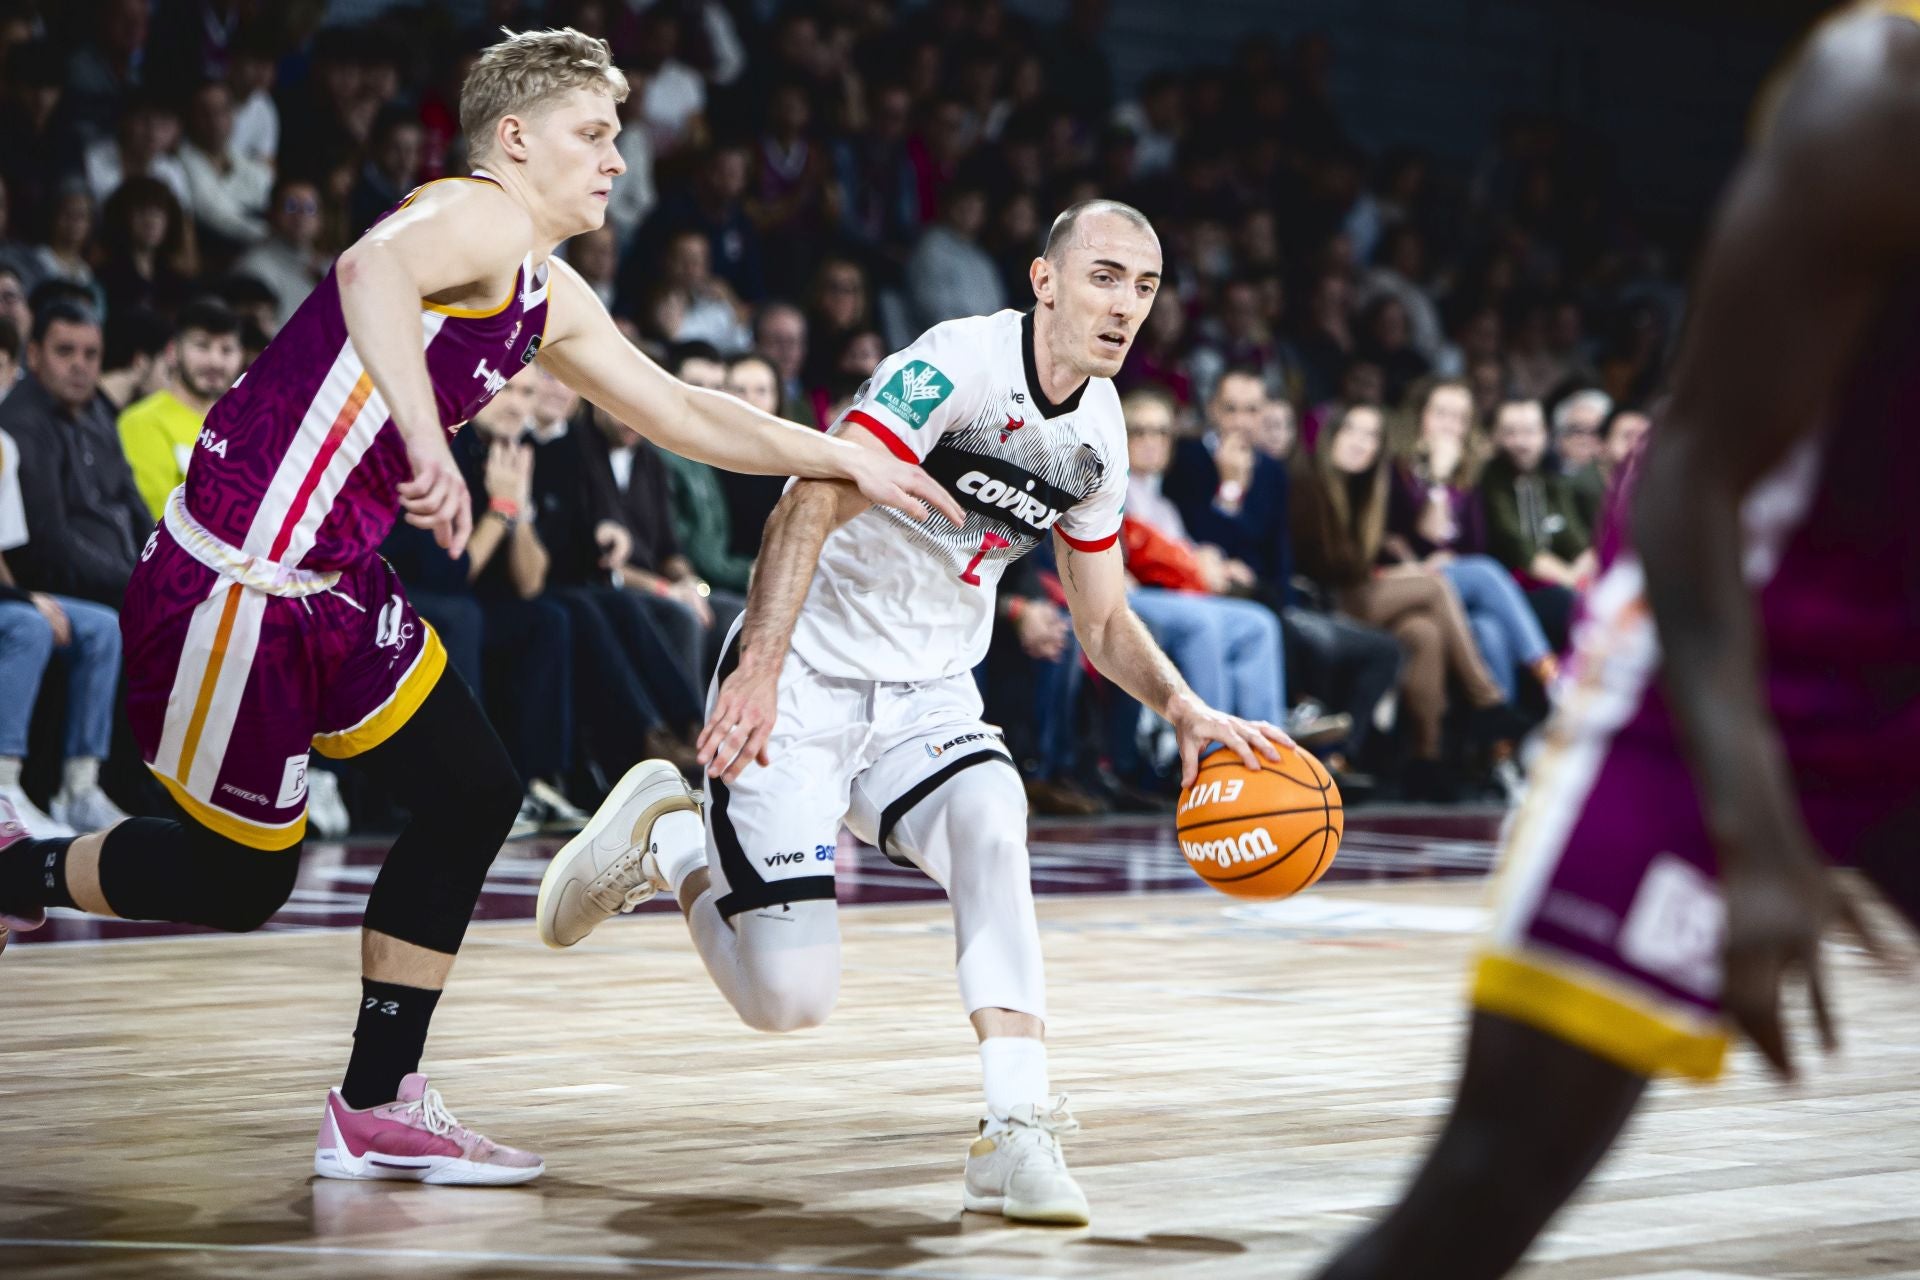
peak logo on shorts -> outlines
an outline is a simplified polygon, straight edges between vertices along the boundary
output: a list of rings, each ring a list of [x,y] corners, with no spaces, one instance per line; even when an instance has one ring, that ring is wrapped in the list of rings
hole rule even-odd
[[[928,422],[932,413],[953,391],[951,380],[935,366],[923,361],[909,361],[903,365],[883,387],[876,398],[877,402],[917,431]]]

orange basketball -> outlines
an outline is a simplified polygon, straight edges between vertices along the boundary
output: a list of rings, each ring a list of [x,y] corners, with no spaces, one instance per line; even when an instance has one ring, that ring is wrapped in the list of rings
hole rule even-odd
[[[1176,818],[1178,841],[1191,866],[1210,886],[1233,896],[1266,899],[1286,898],[1315,883],[1334,859],[1344,828],[1343,802],[1331,776],[1317,759],[1304,750],[1282,748],[1280,761],[1262,760],[1263,768],[1249,771],[1233,751],[1220,747],[1201,761],[1194,783],[1182,792]]]

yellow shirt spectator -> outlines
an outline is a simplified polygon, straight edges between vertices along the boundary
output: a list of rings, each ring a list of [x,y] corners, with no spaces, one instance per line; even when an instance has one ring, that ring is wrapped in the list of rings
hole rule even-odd
[[[117,425],[123,451],[131,467],[139,491],[157,521],[161,516],[166,498],[183,480],[205,417],[165,388],[132,404],[120,414]]]

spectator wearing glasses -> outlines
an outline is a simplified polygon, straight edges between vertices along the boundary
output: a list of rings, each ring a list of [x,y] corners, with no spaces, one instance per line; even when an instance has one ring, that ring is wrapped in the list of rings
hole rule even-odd
[[[1601,465],[1602,432],[1613,411],[1613,401],[1605,392],[1595,388],[1582,388],[1567,394],[1551,407],[1553,452],[1558,471],[1570,480],[1589,527],[1597,527],[1600,508],[1604,497],[1605,479]]]
[[[275,184],[267,215],[268,236],[240,257],[234,271],[258,279],[272,291],[276,301],[276,328],[285,323],[325,274],[328,259],[317,248],[321,227],[320,191],[310,179],[283,175]]]

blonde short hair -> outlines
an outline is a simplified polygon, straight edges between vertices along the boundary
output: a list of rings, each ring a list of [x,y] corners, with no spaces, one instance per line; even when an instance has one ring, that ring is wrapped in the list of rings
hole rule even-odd
[[[628,96],[628,79],[612,63],[608,43],[569,27],[555,30],[516,32],[503,28],[504,39],[486,49],[466,78],[460,95],[460,120],[472,158],[481,159],[492,149],[494,125],[505,115],[528,115],[548,100],[582,87],[605,93],[618,104]]]

